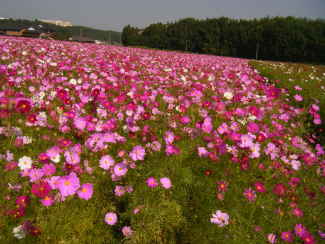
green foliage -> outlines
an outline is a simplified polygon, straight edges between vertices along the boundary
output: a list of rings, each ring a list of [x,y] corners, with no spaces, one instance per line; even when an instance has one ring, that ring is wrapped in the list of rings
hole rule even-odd
[[[211,19],[199,20],[192,18],[182,19],[172,23],[163,24],[161,23],[152,24],[142,30],[129,25],[124,28],[123,33],[123,45],[146,46],[152,48],[186,51],[201,53],[248,58],[256,58],[266,60],[304,62],[325,63],[325,21],[321,19],[313,20],[303,18],[287,17],[279,17],[248,20],[239,20],[223,17]]]

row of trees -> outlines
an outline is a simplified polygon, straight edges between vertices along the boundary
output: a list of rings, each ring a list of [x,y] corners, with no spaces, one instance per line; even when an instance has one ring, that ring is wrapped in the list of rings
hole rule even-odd
[[[191,52],[230,56],[248,58],[255,58],[268,60],[325,63],[325,20],[320,19],[314,20],[304,18],[286,17],[278,17],[247,20],[239,20],[222,17],[218,18],[201,20],[190,18],[182,19],[175,22],[164,24],[160,23],[152,24],[142,30],[129,25],[124,27],[122,34],[122,41],[124,45],[144,46],[152,48],[187,51]]]
[[[42,26],[44,30],[49,30],[55,33],[56,39],[63,40],[68,40],[69,37],[74,36],[78,36],[81,34],[86,37],[91,38],[95,40],[107,41],[116,42],[120,42],[121,36],[121,32],[101,30],[83,26],[78,26],[64,27],[42,22],[38,20],[15,19],[4,19],[0,21],[0,28],[4,29],[7,28],[23,28],[34,27],[38,30],[38,26]]]

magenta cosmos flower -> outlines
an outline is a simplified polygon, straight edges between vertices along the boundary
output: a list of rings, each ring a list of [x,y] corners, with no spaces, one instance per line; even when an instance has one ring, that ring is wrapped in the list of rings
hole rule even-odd
[[[54,202],[54,198],[51,196],[45,196],[42,200],[41,198],[41,203],[42,205],[47,207],[52,205]]]
[[[256,195],[255,191],[250,188],[249,188],[244,191],[244,195],[248,200],[249,201],[255,201],[256,197]]]
[[[254,185],[255,188],[257,192],[263,193],[266,192],[266,189],[263,183],[261,182],[256,182]]]
[[[80,186],[79,177],[78,179],[77,175],[73,172],[69,174],[70,175],[60,177],[60,178],[58,181],[58,188],[63,198],[64,197],[74,195],[79,188]]]
[[[158,184],[157,180],[153,177],[149,177],[146,181],[146,182],[148,186],[149,187],[154,188],[158,186]]]
[[[281,235],[282,240],[284,240],[286,242],[292,242],[293,240],[293,234],[289,231],[287,232],[282,232]]]
[[[21,113],[29,113],[27,112],[31,111],[31,106],[32,108],[30,101],[25,99],[21,99],[17,102],[16,106],[16,110]]]
[[[160,182],[165,189],[168,189],[172,187],[172,184],[170,179],[166,177],[164,177],[160,179]]]
[[[109,225],[113,225],[117,223],[118,218],[116,214],[117,213],[112,212],[108,212],[105,216],[105,222]]]
[[[130,158],[135,161],[140,160],[144,160],[145,154],[145,150],[142,146],[139,145],[135,146],[129,154]]]
[[[87,183],[85,184],[83,184],[80,188],[80,189],[77,193],[79,197],[85,200],[89,200],[92,197],[93,193],[93,184]]]
[[[32,188],[31,190],[32,194],[40,198],[43,198],[48,195],[48,194],[51,190],[51,189],[50,185],[46,182],[39,182],[41,183],[34,184],[33,183]]]
[[[296,224],[294,230],[296,235],[301,238],[307,233],[307,229],[301,224]]]

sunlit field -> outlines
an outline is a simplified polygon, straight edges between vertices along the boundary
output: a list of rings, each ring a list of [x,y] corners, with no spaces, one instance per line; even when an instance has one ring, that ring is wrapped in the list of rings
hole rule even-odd
[[[173,243],[189,244],[206,243],[323,243],[325,236],[325,152],[317,130],[322,126],[323,102],[308,85],[309,79],[324,82],[324,73],[309,73],[300,83],[276,82],[263,76],[262,66],[257,70],[242,59],[123,47],[32,39],[0,37],[0,243]],[[297,73],[294,69],[283,68],[283,72]],[[323,92],[321,84],[317,91]]]

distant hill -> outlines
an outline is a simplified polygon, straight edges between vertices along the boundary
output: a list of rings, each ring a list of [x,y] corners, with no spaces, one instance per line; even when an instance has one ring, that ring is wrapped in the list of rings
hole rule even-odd
[[[42,22],[39,20],[34,20],[34,21],[22,19],[0,19],[0,28],[28,28],[30,27],[37,28],[41,25],[43,29],[50,30],[55,32],[55,38],[61,40],[68,40],[69,37],[82,35],[82,36],[90,38],[97,40],[104,41],[120,42],[121,33],[119,32],[107,30],[101,30],[83,26],[64,27]]]

